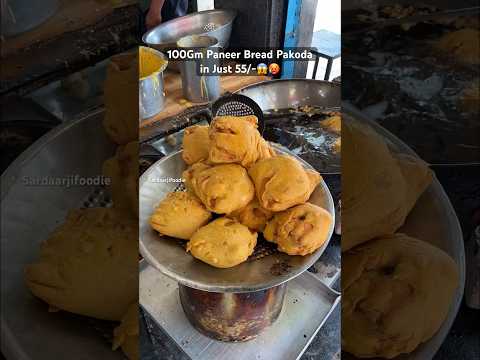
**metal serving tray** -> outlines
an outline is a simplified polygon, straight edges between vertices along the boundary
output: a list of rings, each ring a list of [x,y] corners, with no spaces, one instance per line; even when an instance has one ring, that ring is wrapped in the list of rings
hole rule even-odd
[[[294,360],[299,359],[314,337],[328,318],[331,313],[340,302],[339,294],[322,283],[313,274],[306,272],[288,282],[283,309],[277,321],[253,340],[245,342],[230,343],[213,340],[197,331],[189,322],[184,314],[179,298],[177,282],[164,275],[143,261],[140,266],[140,274],[139,278],[141,283],[139,298],[140,305],[168,334],[184,352],[194,360],[243,360],[247,359],[264,360]]]

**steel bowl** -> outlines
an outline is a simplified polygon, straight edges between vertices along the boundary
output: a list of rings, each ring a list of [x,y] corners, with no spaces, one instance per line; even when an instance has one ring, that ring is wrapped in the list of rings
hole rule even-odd
[[[459,286],[456,291],[446,319],[435,335],[411,353],[399,356],[398,359],[411,360],[428,360],[433,358],[446,337],[462,302],[465,280],[465,255],[462,231],[458,219],[449,199],[438,180],[434,177],[432,184],[421,196],[399,232],[412,236],[438,247],[451,256],[458,266],[459,276]],[[385,139],[392,152],[403,153],[418,157],[412,149],[401,140],[350,104],[342,104],[342,114],[368,125]],[[348,360],[357,358],[349,354],[345,354],[344,358]]]
[[[186,253],[184,248],[175,240],[160,235],[152,229],[149,223],[149,219],[158,203],[170,192],[176,190],[178,182],[167,182],[163,179],[182,179],[182,173],[187,167],[182,158],[182,151],[178,151],[159,160],[143,173],[139,182],[139,227],[140,243],[139,248],[142,255],[149,264],[171,278],[188,287],[211,292],[249,292],[272,288],[298,276],[317,261],[327,246],[333,231],[333,221],[327,239],[324,245],[308,256],[290,256],[280,252],[252,261],[248,261],[234,267],[225,269],[215,268],[198,260]],[[309,201],[327,210],[334,217],[335,216],[333,200],[326,183],[322,180],[311,196]],[[280,153],[286,153],[298,159],[306,169],[314,169],[303,160],[282,147],[274,145],[275,150]],[[280,265],[286,271],[277,271]]]
[[[218,41],[220,47],[224,48],[228,47],[233,22],[236,16],[236,12],[232,10],[208,10],[194,13],[165,22],[150,30],[143,35],[142,41],[149,46],[161,50],[167,48],[175,48],[178,40],[183,37],[189,35],[205,35],[215,37]]]
[[[219,59],[205,59],[200,59],[182,61],[180,65],[182,84],[183,97],[192,102],[206,102],[213,101],[220,97],[221,92],[220,77],[217,75],[206,76],[198,74],[197,70],[202,66],[212,69],[214,65],[219,66]],[[201,53],[207,49],[215,49],[218,45],[218,40],[212,36],[198,35],[191,35],[180,38],[176,45],[182,49],[193,49]]]

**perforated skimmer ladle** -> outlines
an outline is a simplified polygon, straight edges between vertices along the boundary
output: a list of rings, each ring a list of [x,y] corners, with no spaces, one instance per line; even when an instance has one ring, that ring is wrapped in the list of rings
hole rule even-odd
[[[215,101],[212,105],[212,119],[217,116],[246,116],[253,115],[257,117],[258,121],[258,129],[261,134],[263,134],[265,127],[263,112],[259,105],[255,101],[248,97],[243,95],[237,94],[230,94],[221,97]]]
[[[210,104],[209,103],[193,106],[174,116],[164,119],[160,122],[155,122],[140,129],[140,143],[151,143],[170,134],[178,131],[186,127],[195,124],[191,120],[199,116],[207,116],[209,123],[215,116],[242,116],[255,115],[258,119],[258,129],[262,136],[265,129],[265,125],[263,112],[259,105],[253,100],[246,96],[238,94],[226,94]]]

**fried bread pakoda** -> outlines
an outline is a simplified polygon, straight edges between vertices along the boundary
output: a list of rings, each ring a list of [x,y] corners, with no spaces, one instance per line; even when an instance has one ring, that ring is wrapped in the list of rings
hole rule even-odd
[[[200,162],[193,165],[183,173],[187,189],[193,190],[196,195],[201,200],[208,210],[220,214],[230,213],[246,206],[254,197],[254,186],[246,171],[242,166],[235,164],[208,165],[203,162]]]
[[[183,151],[182,155],[184,162],[190,165],[199,161],[208,159],[209,153],[209,127],[207,126],[194,125],[186,128],[184,133],[183,142]]]
[[[188,192],[172,192],[167,195],[165,199],[160,202],[154,211],[150,218],[150,226],[161,234],[187,240],[191,237],[196,230],[207,223],[211,219],[211,214],[205,207],[201,201],[194,195]]]
[[[332,112],[328,114],[329,116],[325,119],[320,121],[320,126],[328,131],[338,134],[342,133],[341,132],[341,113],[339,112]]]
[[[306,255],[311,253],[323,245],[328,238],[332,225],[332,216],[324,209],[310,203],[305,203],[275,214],[273,218],[267,224],[263,233],[266,240],[276,243],[278,246],[278,250],[286,253],[290,255]]]
[[[198,230],[192,237],[187,245],[187,250],[196,258],[215,267],[222,268],[227,268],[235,266],[247,260],[248,256],[252,255],[257,239],[257,233],[250,231],[247,227],[232,219],[226,217],[222,217],[213,221]]]
[[[373,131],[369,126],[352,121],[347,121],[343,123],[342,135],[344,146],[342,153],[342,251],[350,249],[357,245],[383,235],[392,234],[402,225],[418,198],[432,180],[431,172],[423,162],[410,156],[399,156],[399,161],[391,152],[382,137]]]
[[[41,244],[40,257],[36,262],[26,266],[25,271],[26,284],[33,294],[47,303],[53,308],[105,320],[121,320],[129,305],[138,299],[138,222],[112,208],[87,208],[70,211],[64,223],[57,228],[46,241]]]
[[[457,265],[445,252],[427,243],[403,234],[394,234],[370,241],[342,254],[342,349],[360,358],[393,358],[401,354],[411,352],[434,335],[445,320],[459,281]]]
[[[254,200],[245,207],[228,214],[229,217],[235,219],[252,230],[259,232],[263,231],[268,220],[272,218],[273,214],[270,210],[264,209],[255,197]]]
[[[219,116],[212,121],[209,132],[210,140],[210,144],[209,161],[213,163],[237,163],[248,168],[257,161],[263,159],[268,158],[274,155],[274,151],[270,146],[262,137],[257,129],[257,116],[251,116],[237,117],[231,116]]]
[[[292,157],[284,155],[280,155],[259,161],[249,169],[249,174],[255,185],[256,193],[259,203],[266,209],[273,211],[281,211],[306,202],[320,181],[321,177],[315,170],[306,170],[297,160]]]

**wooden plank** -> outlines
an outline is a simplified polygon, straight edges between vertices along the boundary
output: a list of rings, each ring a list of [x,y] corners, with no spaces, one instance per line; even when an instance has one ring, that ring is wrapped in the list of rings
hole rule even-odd
[[[24,49],[20,52],[10,55],[2,60],[0,95],[4,96],[13,93],[23,95],[49,83],[89,66],[93,65],[114,54],[126,51],[137,44],[137,33],[141,14],[137,5],[117,8],[95,24],[83,29],[65,33],[54,39],[36,43]]]
[[[62,0],[58,11],[49,19],[44,23],[29,31],[7,39],[2,44],[2,51],[1,56],[6,57],[36,43],[52,39],[65,33],[81,29],[89,26],[97,22],[112,12],[113,10],[112,4],[108,1],[88,0]]]
[[[150,126],[154,123],[163,119],[171,117],[185,110],[192,105],[200,105],[197,103],[185,102],[182,92],[181,81],[181,75],[177,72],[167,71],[164,75],[166,99],[166,104],[164,110],[156,116],[142,121],[140,127]],[[243,87],[270,79],[265,76],[223,76],[220,78],[220,82],[222,89],[222,93],[229,92],[233,92]]]

